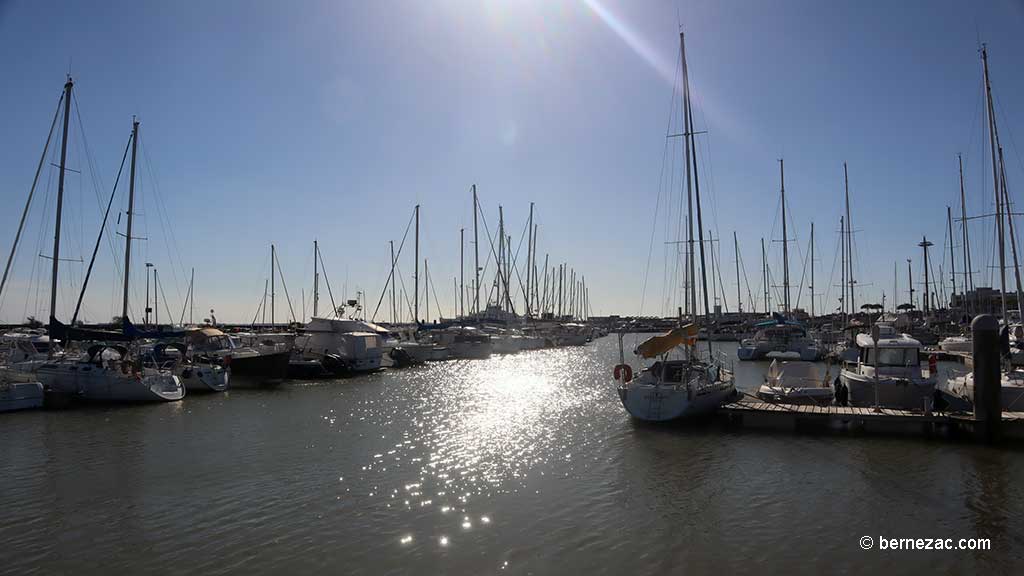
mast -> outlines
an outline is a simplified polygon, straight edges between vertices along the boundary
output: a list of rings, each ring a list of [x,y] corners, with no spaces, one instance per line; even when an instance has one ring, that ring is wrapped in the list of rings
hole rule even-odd
[[[683,104],[684,130],[684,158],[687,193],[687,215],[688,219],[687,238],[687,259],[686,266],[687,284],[689,288],[688,301],[688,307],[692,318],[696,319],[697,313],[697,306],[695,282],[695,269],[693,201],[693,176],[690,166],[692,126],[690,117],[688,113],[688,85],[684,33],[680,31],[680,40],[681,58],[685,85],[684,90],[685,96]]]
[[[275,324],[275,266],[276,257],[274,244],[272,242],[271,247],[271,270],[270,279],[271,291],[270,295],[271,303],[271,326]]]
[[[194,297],[194,267],[192,267],[191,272],[189,292],[189,324],[192,325],[193,323]]]
[[[934,244],[930,242],[924,236],[922,242],[917,245],[923,248],[924,256],[924,277],[925,281],[924,294],[924,301],[923,312],[927,315],[930,311],[930,302],[931,298],[929,276],[928,249]]]
[[[908,276],[909,298],[909,302],[913,307],[914,303],[914,294],[912,273],[911,264],[911,258],[906,259],[908,267]]]
[[[419,298],[418,300],[419,288],[419,227],[420,205],[415,205],[415,245],[414,260],[415,264],[414,277],[414,322],[419,326],[420,318],[418,312]],[[428,312],[429,314],[429,305]]]
[[[762,277],[764,289],[765,309],[765,313],[769,315],[771,314],[770,296],[769,277],[766,259],[766,254],[764,238],[761,238],[762,258]]]
[[[897,311],[898,301],[898,262],[894,261],[894,273],[893,296],[893,309],[894,315]]]
[[[784,273],[783,277],[784,299],[784,314],[790,314],[790,295],[789,278],[788,255],[788,241],[785,194],[784,179],[784,160],[779,158],[780,172],[781,197],[783,248],[783,259]]]
[[[956,288],[955,254],[954,245],[954,241],[951,212],[951,207],[947,205],[947,217],[948,231],[950,242],[950,260],[951,270],[952,290],[952,294],[955,295],[957,291]]]
[[[841,244],[840,248],[841,256],[841,282],[842,294],[840,297],[842,308],[842,315],[844,319],[844,325],[849,324],[848,314],[847,316],[848,304],[846,294],[847,283],[846,282],[846,276],[847,272],[846,259],[847,252],[846,247],[846,239],[847,241],[846,230],[845,217],[840,215],[840,236]]]
[[[158,270],[154,267],[153,274],[154,272],[154,324],[159,328],[159,313],[158,292],[159,288],[158,277]]]
[[[534,250],[532,233],[533,225],[533,220],[534,202],[531,202],[530,205],[528,227],[527,226],[528,251],[527,255],[526,276],[525,310],[526,318],[530,318],[531,314],[530,290],[531,288],[531,265],[533,250]]]
[[[134,195],[135,182],[138,132],[139,122],[133,116],[132,148],[130,169],[129,192],[129,200],[128,204],[124,269],[122,323],[123,325],[128,319],[128,309],[131,251]],[[55,271],[56,269],[56,249],[55,251]],[[60,177],[63,178],[63,169]],[[63,163],[63,150],[62,152],[62,165]]]
[[[989,128],[989,137],[992,163],[993,181],[996,203],[997,230],[999,249],[999,261],[1001,296],[1001,319],[1006,320],[1006,289],[1005,266],[1005,245],[1003,215],[1003,208],[1001,198],[999,182],[999,172],[997,162],[997,132],[988,66],[987,55],[987,46],[982,44],[982,55],[987,105],[987,112]]]
[[[692,164],[693,202],[696,208],[698,237],[697,239],[699,248],[700,256],[702,288],[705,321],[710,314],[709,297],[707,287],[707,280],[705,252],[699,182],[699,173],[697,169],[697,157],[694,139],[693,121],[688,79],[688,69],[685,57],[685,44],[683,40],[683,35],[681,31],[680,36],[683,45],[681,58],[683,68],[684,98],[685,104],[686,134],[690,141],[690,160]],[[712,345],[708,338],[708,347],[710,354]],[[691,290],[695,292],[695,285]]]
[[[737,289],[737,300],[738,312],[741,316],[743,312],[742,306],[741,291],[741,279],[739,265],[739,251],[736,231],[734,229],[734,238],[735,260],[736,267]]]
[[[497,293],[498,301],[498,305],[507,313],[507,308],[506,304],[507,294],[504,294],[503,289],[508,287],[504,286],[505,268],[505,239],[503,219],[503,207],[499,204],[499,251],[497,264],[498,276],[498,289]]]
[[[849,307],[851,316],[856,314],[854,288],[855,286],[853,260],[853,247],[852,243],[853,237],[853,228],[850,207],[847,162],[844,163],[845,212],[846,216],[847,246],[848,254],[846,260],[847,265],[849,269],[847,279],[849,286]]]
[[[391,310],[392,324],[397,323],[396,292],[396,287],[394,274],[395,260],[393,240],[389,240],[391,259]]]
[[[64,87],[64,106],[63,129],[61,148],[60,170],[58,184],[58,190],[56,206],[56,218],[52,261],[50,316],[50,325],[53,326],[56,320],[56,309],[61,227],[63,196],[65,176],[67,141],[70,111],[70,102],[72,94],[73,80],[69,77]],[[52,357],[52,348],[48,355]]]
[[[968,228],[968,223],[966,213],[965,194],[963,180],[962,155],[958,154],[961,209],[961,216],[965,270],[966,275],[964,285],[964,305],[969,316],[971,309],[970,303],[967,298],[968,293],[974,290]]]
[[[478,200],[476,186],[474,183],[472,186],[473,206],[473,225],[474,247],[474,275],[475,279],[474,284],[474,312],[479,314],[479,306],[480,284],[479,276],[480,270],[479,262],[478,221]]]
[[[811,318],[815,318],[815,299],[814,262],[814,221],[811,222],[810,241],[810,286],[809,284],[811,300]]]
[[[314,243],[314,275],[313,298],[313,317],[318,316],[318,278],[319,274],[318,265],[318,242],[315,238]]]
[[[1009,199],[1003,155],[1003,150],[1001,146],[999,148],[999,157],[1002,192],[1006,209],[1014,268],[1016,292],[1016,297],[1018,312],[1018,318],[1024,321],[1024,314],[1022,314],[1022,302],[1024,302],[1024,298],[1022,298],[1022,284],[1018,257],[1016,239]]]
[[[425,300],[426,308],[426,323],[429,324],[430,315],[429,306],[430,299],[429,280],[429,271],[427,261],[427,259],[424,259],[425,285],[424,283],[425,294],[426,302]]]
[[[464,317],[465,316],[464,307],[464,293],[465,289],[464,284],[464,242],[465,244],[464,235],[465,229],[460,227],[460,266],[459,295],[458,302],[460,311],[459,316]]]

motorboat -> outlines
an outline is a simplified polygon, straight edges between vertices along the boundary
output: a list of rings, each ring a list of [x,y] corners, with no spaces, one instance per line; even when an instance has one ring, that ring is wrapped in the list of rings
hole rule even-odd
[[[822,376],[816,364],[811,362],[795,361],[785,361],[780,364],[777,360],[773,360],[765,377],[764,382],[758,389],[757,397],[768,402],[787,404],[828,406],[832,403],[834,396],[834,391],[830,384],[828,375]]]
[[[1003,412],[1024,412],[1024,370],[1017,368],[1001,370],[1001,404]],[[974,402],[974,375],[972,371],[964,375],[950,379],[947,385],[948,390],[955,396],[962,398],[972,403]]]
[[[482,359],[491,357],[493,349],[492,339],[490,335],[474,327],[464,326],[457,326],[435,332],[435,338],[438,344],[447,348],[450,357],[456,359]]]
[[[196,355],[190,354],[187,344],[178,342],[158,342],[147,351],[141,354],[144,365],[157,367],[174,373],[189,392],[222,392],[228,389],[229,383],[229,371],[222,364],[204,355]]]
[[[217,328],[204,327],[188,331],[187,339],[193,350],[193,358],[212,363],[218,363],[228,368],[231,388],[245,388],[274,386],[283,382],[287,377],[291,351],[282,344],[265,345],[257,343],[252,346],[244,346],[240,340],[235,340]]]
[[[295,349],[306,358],[322,359],[329,356],[336,356],[336,362],[331,366],[324,366],[339,375],[374,371],[381,369],[384,352],[384,340],[380,333],[374,326],[360,320],[313,317],[295,338]]]
[[[967,336],[951,336],[940,340],[938,346],[943,352],[961,354],[968,353],[972,353],[973,349],[973,342],[971,338]]]
[[[816,341],[808,335],[806,328],[799,322],[787,319],[777,314],[774,318],[757,323],[754,327],[756,331],[753,337],[742,340],[737,350],[737,355],[740,360],[751,360],[774,359],[812,361],[819,359],[820,355],[820,350]]]
[[[879,325],[877,343],[870,334],[858,334],[856,339],[859,355],[857,361],[844,364],[840,374],[841,382],[848,388],[850,405],[857,407],[878,407],[903,409],[926,409],[932,400],[936,385],[936,374],[925,374],[920,365],[920,355],[921,343],[907,334],[899,334],[893,326]]]
[[[701,358],[696,350],[698,328],[693,324],[687,324],[662,335],[650,337],[636,348],[635,354],[644,359],[657,359],[654,363],[640,371],[636,378],[632,380],[632,368],[621,362],[616,368],[615,373],[620,382],[617,389],[621,403],[632,417],[642,421],[659,422],[692,418],[711,414],[721,405],[735,399],[738,395],[734,385],[733,373],[725,367],[719,359],[713,357]],[[620,333],[620,362],[623,357],[621,350],[623,337]],[[673,352],[679,356],[671,359]]]
[[[0,372],[0,412],[17,411],[44,407],[44,394],[43,385],[33,377],[23,376],[16,373],[10,373],[5,370]]]

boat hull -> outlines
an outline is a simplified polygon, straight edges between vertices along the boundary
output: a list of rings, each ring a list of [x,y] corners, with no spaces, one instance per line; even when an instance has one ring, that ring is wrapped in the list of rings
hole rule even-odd
[[[177,375],[185,389],[190,392],[223,392],[229,388],[229,373],[223,367],[211,364],[188,366],[182,368]]]
[[[285,351],[267,353],[232,356],[230,363],[230,380],[232,388],[257,388],[280,385],[287,377],[291,352]]]
[[[641,384],[620,386],[618,391],[621,402],[628,413],[635,419],[647,422],[663,422],[687,419],[710,415],[721,405],[735,398],[736,390],[731,384],[723,384],[699,394],[683,386],[674,386]]]
[[[873,407],[877,404],[882,407],[909,410],[922,410],[931,405],[936,385],[933,380],[911,380],[900,378],[890,378],[882,377],[877,380],[845,370],[841,374],[841,382],[849,389],[849,402],[851,406],[860,407]],[[876,400],[876,386],[878,391]]]
[[[39,408],[43,407],[44,403],[44,394],[43,385],[39,382],[13,382],[0,385],[0,412],[7,412]]]

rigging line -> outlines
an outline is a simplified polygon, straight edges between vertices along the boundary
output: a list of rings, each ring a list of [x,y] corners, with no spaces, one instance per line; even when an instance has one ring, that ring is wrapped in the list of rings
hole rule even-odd
[[[371,316],[371,322],[374,321],[387,291],[387,285],[392,282],[397,263],[407,238],[410,229],[416,217],[416,212],[415,209],[408,223],[398,250],[395,256],[395,261],[391,263],[389,274],[374,312]]]
[[[79,133],[84,147],[87,164],[89,167],[90,174],[94,180],[94,194],[96,198],[98,211],[102,210],[102,200],[99,195],[99,191],[102,186],[100,179],[99,172],[95,166],[95,161],[88,144],[77,93],[72,93],[72,102],[74,105],[79,127],[78,133]],[[106,235],[107,243],[113,255],[113,263],[118,275],[121,275],[120,259],[119,254],[114,245],[114,237],[109,231]]]
[[[329,296],[332,306],[332,316],[337,317],[337,312],[338,308],[333,297],[333,294],[322,255],[318,248],[316,257],[319,259],[320,267],[320,272],[323,276],[328,290]]]
[[[15,256],[17,248],[30,207],[43,165],[45,158],[47,154],[57,120],[60,114],[60,109],[63,102],[64,93],[62,90],[57,106],[44,147],[29,193],[24,209],[21,216],[15,238],[9,256],[7,260],[2,278],[0,281],[0,299],[3,294],[3,289],[6,284],[11,266]]]
[[[399,266],[396,255],[395,269],[402,288],[402,296],[407,306],[409,317],[414,319],[414,324],[418,326],[418,320],[414,318],[414,310],[404,283],[404,277],[401,275]]]
[[[110,196],[96,240],[86,273],[80,290],[78,299],[72,319],[71,324],[73,327],[78,318],[82,303],[94,265],[98,251],[106,229],[106,225],[117,189],[132,142],[132,136],[130,135],[127,142],[122,159]]]
[[[154,290],[154,295],[156,289],[159,288],[165,306],[165,310],[167,313],[169,319],[168,323],[171,324],[173,323],[173,317],[169,307],[169,303],[162,286],[159,282],[155,282],[156,286]]]
[[[483,221],[486,235],[487,235],[491,250],[492,253],[496,262],[498,261],[498,256],[493,242],[482,206],[482,201],[481,203],[478,198],[477,204],[481,219]],[[508,284],[507,279],[505,278],[504,287],[506,294],[508,290]],[[499,269],[498,276],[501,277],[501,273]],[[514,306],[512,311],[514,314]],[[500,233],[500,230],[496,231]]]
[[[665,161],[669,146],[669,137],[671,133],[673,110],[675,105],[676,89],[678,85],[673,87],[670,102],[670,112],[666,130],[665,143],[663,149],[663,159],[661,165],[658,190],[654,214],[652,221],[649,248],[645,268],[644,278],[642,286],[640,305],[638,316],[642,317],[646,298],[646,294],[653,252],[654,241],[657,230],[658,214],[661,203],[666,162]],[[677,69],[681,68],[678,64],[680,63],[681,53],[676,57]],[[634,336],[634,343],[638,340],[639,336]],[[678,82],[678,75],[675,80]]]
[[[169,245],[165,250],[171,263],[172,274],[174,275],[174,287],[179,299],[181,298],[180,285],[181,280],[178,275],[179,268],[183,277],[186,275],[179,247],[176,238],[173,225],[170,219],[166,206],[163,201],[163,195],[159,188],[159,185],[153,164],[148,153],[148,149],[144,143],[140,142],[147,170],[153,186],[154,204],[157,210],[157,217],[163,231],[165,240]],[[175,251],[172,255],[170,247]],[[178,268],[174,268],[176,263]]]
[[[288,304],[292,319],[293,323],[295,320],[295,316],[293,307],[290,298],[283,273],[278,256],[274,251],[274,261],[275,259],[278,274],[285,292],[286,300]]]

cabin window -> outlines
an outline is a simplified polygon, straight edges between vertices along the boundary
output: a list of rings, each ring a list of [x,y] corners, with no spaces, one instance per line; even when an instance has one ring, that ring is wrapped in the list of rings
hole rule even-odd
[[[918,349],[914,348],[877,348],[869,348],[867,351],[867,362],[869,365],[901,367],[919,365]],[[877,363],[876,360],[876,352],[877,354]]]

